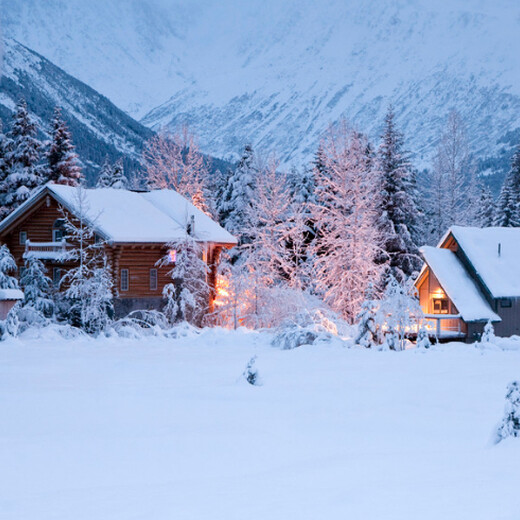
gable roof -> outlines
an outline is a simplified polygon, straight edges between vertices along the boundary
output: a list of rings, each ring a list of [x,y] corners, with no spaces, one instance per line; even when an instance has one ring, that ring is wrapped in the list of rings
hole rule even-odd
[[[474,268],[477,274],[494,298],[520,297],[520,228],[512,228],[494,227],[484,228],[453,226],[448,233],[448,237],[450,232]]]
[[[463,320],[467,322],[478,321],[501,321],[501,318],[494,312],[485,298],[455,253],[448,249],[428,246],[423,246],[420,250],[426,262],[435,275],[443,289],[457,308]]]
[[[199,241],[235,245],[238,241],[230,233],[175,191],[171,190],[158,190],[150,192],[136,192],[127,190],[108,188],[86,189],[84,191],[87,218],[92,224],[96,231],[108,241],[124,243],[167,243],[184,237],[187,224],[193,215],[195,227],[195,236]],[[0,223],[0,233],[4,230],[38,200],[47,193],[51,194],[57,201],[74,214],[77,213],[78,197],[78,188],[48,183],[33,194],[26,202]]]

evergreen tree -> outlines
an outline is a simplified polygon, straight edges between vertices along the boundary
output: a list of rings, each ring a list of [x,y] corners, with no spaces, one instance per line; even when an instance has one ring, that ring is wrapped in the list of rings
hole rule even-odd
[[[29,307],[40,313],[46,317],[52,316],[54,309],[54,303],[52,297],[52,282],[46,274],[47,270],[42,261],[35,257],[31,256],[25,260],[25,269],[19,281],[24,293],[24,299],[22,303],[22,307]]]
[[[37,130],[36,126],[30,119],[26,104],[23,100],[18,103],[13,119],[13,124],[8,136],[11,142],[6,156],[8,169],[8,173],[5,182],[5,186],[2,190],[5,194],[4,205],[8,214],[28,199],[33,189],[42,183],[41,168],[37,165],[40,157],[41,142],[36,138]]]
[[[167,244],[168,254],[160,261],[159,265],[168,265],[172,263],[171,251],[175,256],[173,269],[169,273],[173,282],[168,284],[163,288],[163,296],[166,300],[165,313],[170,322],[187,321],[196,325],[201,325],[204,317],[207,312],[210,290],[206,280],[209,268],[203,258],[202,246],[191,233],[189,222],[187,225],[187,231],[184,238]]]
[[[14,258],[10,252],[7,246],[5,244],[0,246],[0,289],[18,289],[18,282],[16,278],[11,275],[11,274],[16,272],[17,268]]]
[[[47,166],[47,180],[57,184],[73,186],[79,185],[82,176],[80,167],[78,163],[78,157],[71,139],[71,135],[64,120],[63,120],[60,107],[56,107],[52,124],[52,138],[50,148],[46,153],[48,165]]]
[[[9,213],[8,209],[5,205],[5,202],[7,194],[7,183],[6,181],[9,169],[8,167],[7,156],[10,146],[10,141],[7,137],[3,132],[1,121],[0,122],[0,221]]]
[[[489,187],[482,185],[480,191],[480,195],[478,203],[478,207],[476,213],[476,222],[478,226],[483,228],[490,227],[494,225],[495,217],[495,201],[493,196]]]
[[[99,172],[97,181],[96,188],[103,188],[110,187],[112,178],[113,171],[113,167],[108,158],[108,156],[106,156],[103,164]]]
[[[494,225],[504,227],[520,227],[520,145],[514,154],[510,170],[505,178],[498,200]]]
[[[224,194],[222,204],[222,222],[225,228],[239,239],[239,246],[249,243],[250,239],[246,230],[252,228],[249,216],[251,207],[255,192],[255,184],[258,171],[255,161],[255,156],[252,147],[248,143],[245,147],[241,158],[235,170],[229,179]]]
[[[520,381],[513,381],[507,387],[505,411],[503,419],[497,430],[495,441],[497,443],[509,437],[520,437]]]
[[[419,211],[417,205],[418,198],[415,180],[415,173],[412,167],[407,153],[403,150],[404,140],[402,133],[397,130],[395,123],[395,115],[391,106],[385,118],[385,125],[378,156],[381,173],[381,215],[380,222],[383,238],[383,253],[381,261],[388,262],[393,275],[402,280],[404,276],[409,276],[420,267],[420,262],[418,249],[414,239],[417,235],[419,216]]]

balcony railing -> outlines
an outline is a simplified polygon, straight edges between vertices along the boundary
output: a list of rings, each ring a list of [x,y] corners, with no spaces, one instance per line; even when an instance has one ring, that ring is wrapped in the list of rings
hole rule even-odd
[[[64,240],[57,242],[34,242],[26,239],[24,258],[32,257],[44,260],[55,260],[59,261],[65,259],[69,244]]]
[[[465,330],[464,323],[460,315],[440,314],[429,314],[424,316],[424,325],[426,329],[432,336],[436,336],[438,339],[457,338],[465,338],[467,333]]]

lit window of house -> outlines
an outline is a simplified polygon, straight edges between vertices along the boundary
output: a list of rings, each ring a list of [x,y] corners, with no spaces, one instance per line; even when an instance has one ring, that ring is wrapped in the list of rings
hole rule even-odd
[[[449,304],[448,299],[444,298],[435,298],[433,301],[433,312],[436,314],[448,314],[449,312]]]
[[[176,250],[169,250],[168,253],[169,262],[171,263],[175,263],[176,262],[176,258],[177,254]]]

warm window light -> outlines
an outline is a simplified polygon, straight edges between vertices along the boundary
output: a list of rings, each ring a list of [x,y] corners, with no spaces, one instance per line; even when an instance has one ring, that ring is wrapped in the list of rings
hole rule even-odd
[[[177,254],[176,250],[169,250],[168,254],[169,260],[170,263],[174,263],[176,262],[176,258]]]
[[[439,298],[444,298],[445,296],[444,291],[440,288],[438,289],[436,289],[433,293],[434,297]]]

